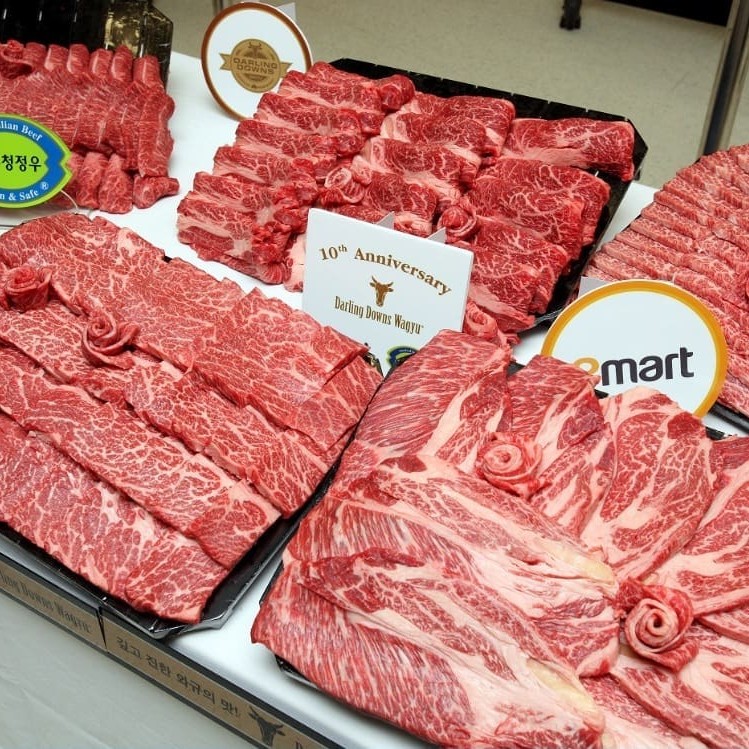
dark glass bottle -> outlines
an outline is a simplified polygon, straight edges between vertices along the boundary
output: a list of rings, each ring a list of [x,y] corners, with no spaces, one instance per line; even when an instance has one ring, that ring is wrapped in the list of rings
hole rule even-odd
[[[109,0],[105,25],[103,46],[113,49],[121,45],[127,46],[135,56],[154,55],[159,61],[162,79],[166,85],[170,60],[173,29],[173,24],[165,15],[153,6],[152,0]]]
[[[71,35],[71,42],[84,43],[91,51],[103,47],[105,20],[110,0],[74,0],[75,11],[73,17]]]
[[[153,55],[159,60],[162,78],[166,85],[171,53],[173,26],[171,20],[153,6],[152,0],[0,0],[0,43],[13,39],[25,43],[32,41],[47,45],[54,44],[69,46],[73,43],[83,43],[91,50],[103,47],[113,49],[121,45],[127,46],[135,56]]]
[[[3,41],[13,39],[23,42],[31,40],[39,32],[39,15],[42,3],[37,0],[29,2],[10,2],[6,0],[3,4],[2,11],[2,27],[0,31]]]

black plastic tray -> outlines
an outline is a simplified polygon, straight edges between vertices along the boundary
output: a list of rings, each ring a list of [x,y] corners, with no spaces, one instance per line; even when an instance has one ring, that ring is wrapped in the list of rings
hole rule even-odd
[[[52,585],[57,580],[63,581],[94,599],[101,608],[118,616],[140,631],[155,639],[162,639],[188,631],[219,628],[226,620],[236,604],[274,556],[285,544],[294,532],[305,513],[325,495],[337,469],[337,462],[328,472],[304,506],[289,518],[277,520],[232,569],[211,595],[203,611],[201,619],[197,624],[188,624],[139,611],[120,599],[109,594],[72,571],[4,523],[0,523],[0,536],[19,547],[47,572]]]
[[[274,654],[277,667],[287,676],[314,688],[319,688],[309,680],[284,658]],[[260,597],[260,605],[271,592],[278,578],[283,571],[283,562],[280,561],[263,591]],[[727,435],[723,432],[711,427],[705,426],[706,435],[711,439],[716,441],[724,439]],[[523,369],[524,365],[511,360],[507,373],[509,377]],[[309,510],[324,498],[325,491],[315,497],[314,501],[310,502]],[[601,399],[610,396],[606,392],[596,389],[594,394]]]
[[[629,121],[635,132],[633,159],[635,171],[633,179],[638,178],[648,147],[633,123],[626,117],[501,90],[408,71],[348,58],[333,60],[332,65],[342,70],[375,79],[395,74],[406,74],[413,82],[418,91],[446,97],[456,95],[476,95],[507,99],[515,105],[517,117],[551,119],[578,117],[609,121]],[[590,171],[610,186],[610,198],[602,212],[596,231],[594,242],[584,247],[579,257],[566,274],[559,278],[546,312],[536,317],[536,324],[553,321],[576,295],[579,281],[600,239],[605,232],[628,189],[630,182],[598,170]]]
[[[746,432],[749,432],[749,416],[736,411],[720,403],[716,402],[710,409],[711,413],[721,418]]]

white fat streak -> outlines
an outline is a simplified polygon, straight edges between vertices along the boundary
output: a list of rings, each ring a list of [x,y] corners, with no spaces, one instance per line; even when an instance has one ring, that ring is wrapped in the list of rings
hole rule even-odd
[[[734,495],[744,487],[749,481],[749,462],[740,465],[734,469],[726,470],[724,475],[728,479],[726,484],[717,492],[711,504],[706,512],[703,516],[697,530],[697,534],[701,531],[724,512]]]
[[[726,680],[725,676],[716,671],[711,661],[704,652],[700,651],[695,659],[686,664],[679,672],[678,678],[688,687],[704,698],[719,705],[731,706],[735,704],[735,698],[720,687],[720,682]],[[720,659],[725,665],[726,658],[721,655]]]
[[[477,630],[495,647],[512,673],[515,681],[506,681],[489,671],[480,655],[453,650],[439,640],[437,636],[419,628],[409,619],[390,609],[364,613],[349,609],[349,618],[353,624],[393,634],[448,661],[453,668],[457,666],[460,672],[456,677],[465,688],[481,731],[493,733],[499,712],[503,719],[511,717],[514,707],[533,705],[537,726],[560,732],[569,730],[570,716],[565,715],[567,711],[595,725],[603,722],[599,709],[571,670],[555,664],[545,664],[527,656],[505,632],[487,629],[459,608],[447,597],[436,591],[430,591],[429,597],[443,609],[451,613],[457,627],[468,627]],[[414,573],[406,568],[399,571],[388,570],[388,578],[407,581]],[[348,602],[339,599],[339,605],[349,608]]]
[[[746,537],[740,539],[735,543],[699,555],[677,554],[656,570],[648,579],[649,584],[655,583],[681,589],[679,578],[683,572],[697,573],[703,578],[722,578],[726,580],[730,579],[731,574],[736,568],[736,561],[721,561],[725,556],[745,551],[747,543]],[[729,591],[724,591],[719,597],[724,600]],[[740,596],[742,591],[736,591]]]
[[[647,484],[632,495],[632,500],[619,515],[605,522],[600,515],[605,504],[605,496],[581,534],[582,539],[589,547],[606,549],[606,553],[609,563],[615,566],[627,560],[632,554],[632,549],[619,549],[613,541],[614,533],[619,530],[639,530],[661,516],[660,508],[649,501],[656,498],[662,491],[656,492],[654,486],[656,471],[651,471]],[[653,391],[646,388],[636,387],[620,396],[604,399],[603,404],[604,417],[611,427],[616,441],[619,428],[631,417],[640,414],[636,407],[642,399],[650,397]],[[663,412],[664,419],[662,423],[661,438],[657,452],[652,461],[652,465],[662,465],[665,456],[678,441],[667,437],[665,427],[675,412],[670,409]]]
[[[440,418],[429,440],[420,452],[434,456],[465,422],[461,414],[461,409],[466,399],[477,392],[489,376],[501,376],[499,366],[503,374],[506,366],[506,354],[502,349],[498,349],[487,361],[482,371],[468,388],[461,390],[450,402]],[[494,432],[504,413],[503,405],[500,401],[497,405],[497,410],[490,420],[486,422],[484,433]],[[497,366],[496,374],[491,370]]]
[[[601,479],[601,474],[595,469],[590,485],[586,484],[587,496],[583,500],[586,504],[581,508],[578,493],[577,476],[566,468],[572,479],[564,487],[558,488],[555,494],[545,496],[545,500],[540,508],[546,516],[555,519],[562,527],[567,528],[578,523],[581,511],[588,513],[591,500],[598,502],[604,491]],[[602,438],[597,440],[592,449],[587,452],[587,460],[593,465],[597,467],[601,458],[606,452],[610,444],[608,438]],[[553,463],[550,468],[554,467]]]
[[[535,440],[542,448],[542,460],[538,468],[539,474],[547,469],[561,454],[557,446],[560,433],[560,425],[564,425],[571,411],[576,410],[581,400],[579,393],[564,409],[560,409],[560,404],[564,404],[568,396],[566,392],[555,396],[546,411],[541,427],[535,436]]]
[[[602,749],[665,749],[704,749],[708,749],[704,743],[693,737],[660,734],[655,730],[625,719],[609,711],[605,711],[606,729],[603,736]]]
[[[541,569],[546,576],[559,578],[583,578],[606,584],[614,584],[615,578],[612,569],[605,563],[565,542],[548,538],[538,531],[518,524],[506,516],[500,516],[479,502],[475,502],[452,490],[447,490],[451,498],[465,506],[467,510],[477,517],[499,525],[513,538],[518,539],[520,545],[525,546],[544,560],[543,564],[534,565],[534,568]],[[494,553],[494,550],[484,550],[487,556]]]
[[[727,649],[719,654],[714,653],[707,647],[703,645],[695,658],[684,666],[676,675],[661,668],[656,669],[668,675],[670,679],[679,681],[700,696],[716,705],[717,709],[711,713],[711,717],[718,722],[726,722],[730,724],[730,710],[726,711],[726,718],[721,720],[721,707],[731,708],[736,706],[736,698],[721,686],[721,683],[737,683],[729,677],[714,668],[714,660],[726,668],[736,667],[745,669],[749,664],[747,657],[735,652],[731,653]],[[652,663],[635,655],[629,646],[621,645],[619,659],[612,672],[622,674],[627,681],[627,671],[644,672],[647,676],[655,668]],[[721,642],[730,642],[727,638],[720,637]],[[662,687],[670,692],[667,682]]]

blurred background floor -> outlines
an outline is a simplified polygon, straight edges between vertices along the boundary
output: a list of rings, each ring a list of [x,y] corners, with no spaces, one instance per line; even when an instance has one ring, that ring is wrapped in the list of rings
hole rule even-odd
[[[626,116],[634,122],[649,147],[639,181],[657,188],[697,157],[726,33],[725,27],[606,0],[583,0],[579,30],[561,29],[562,0],[381,0],[375,3],[364,0],[296,0],[295,17],[317,61],[348,57]],[[204,33],[213,17],[213,0],[154,0],[157,7],[174,21],[173,50],[199,57]],[[749,142],[749,104],[742,95],[731,137],[732,144]]]

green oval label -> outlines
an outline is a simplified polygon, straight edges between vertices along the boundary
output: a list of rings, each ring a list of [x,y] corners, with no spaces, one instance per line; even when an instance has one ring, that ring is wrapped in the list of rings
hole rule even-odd
[[[37,122],[17,115],[0,114],[0,208],[26,208],[43,203],[61,191],[72,175],[66,164],[71,153],[65,144],[56,134]]]

